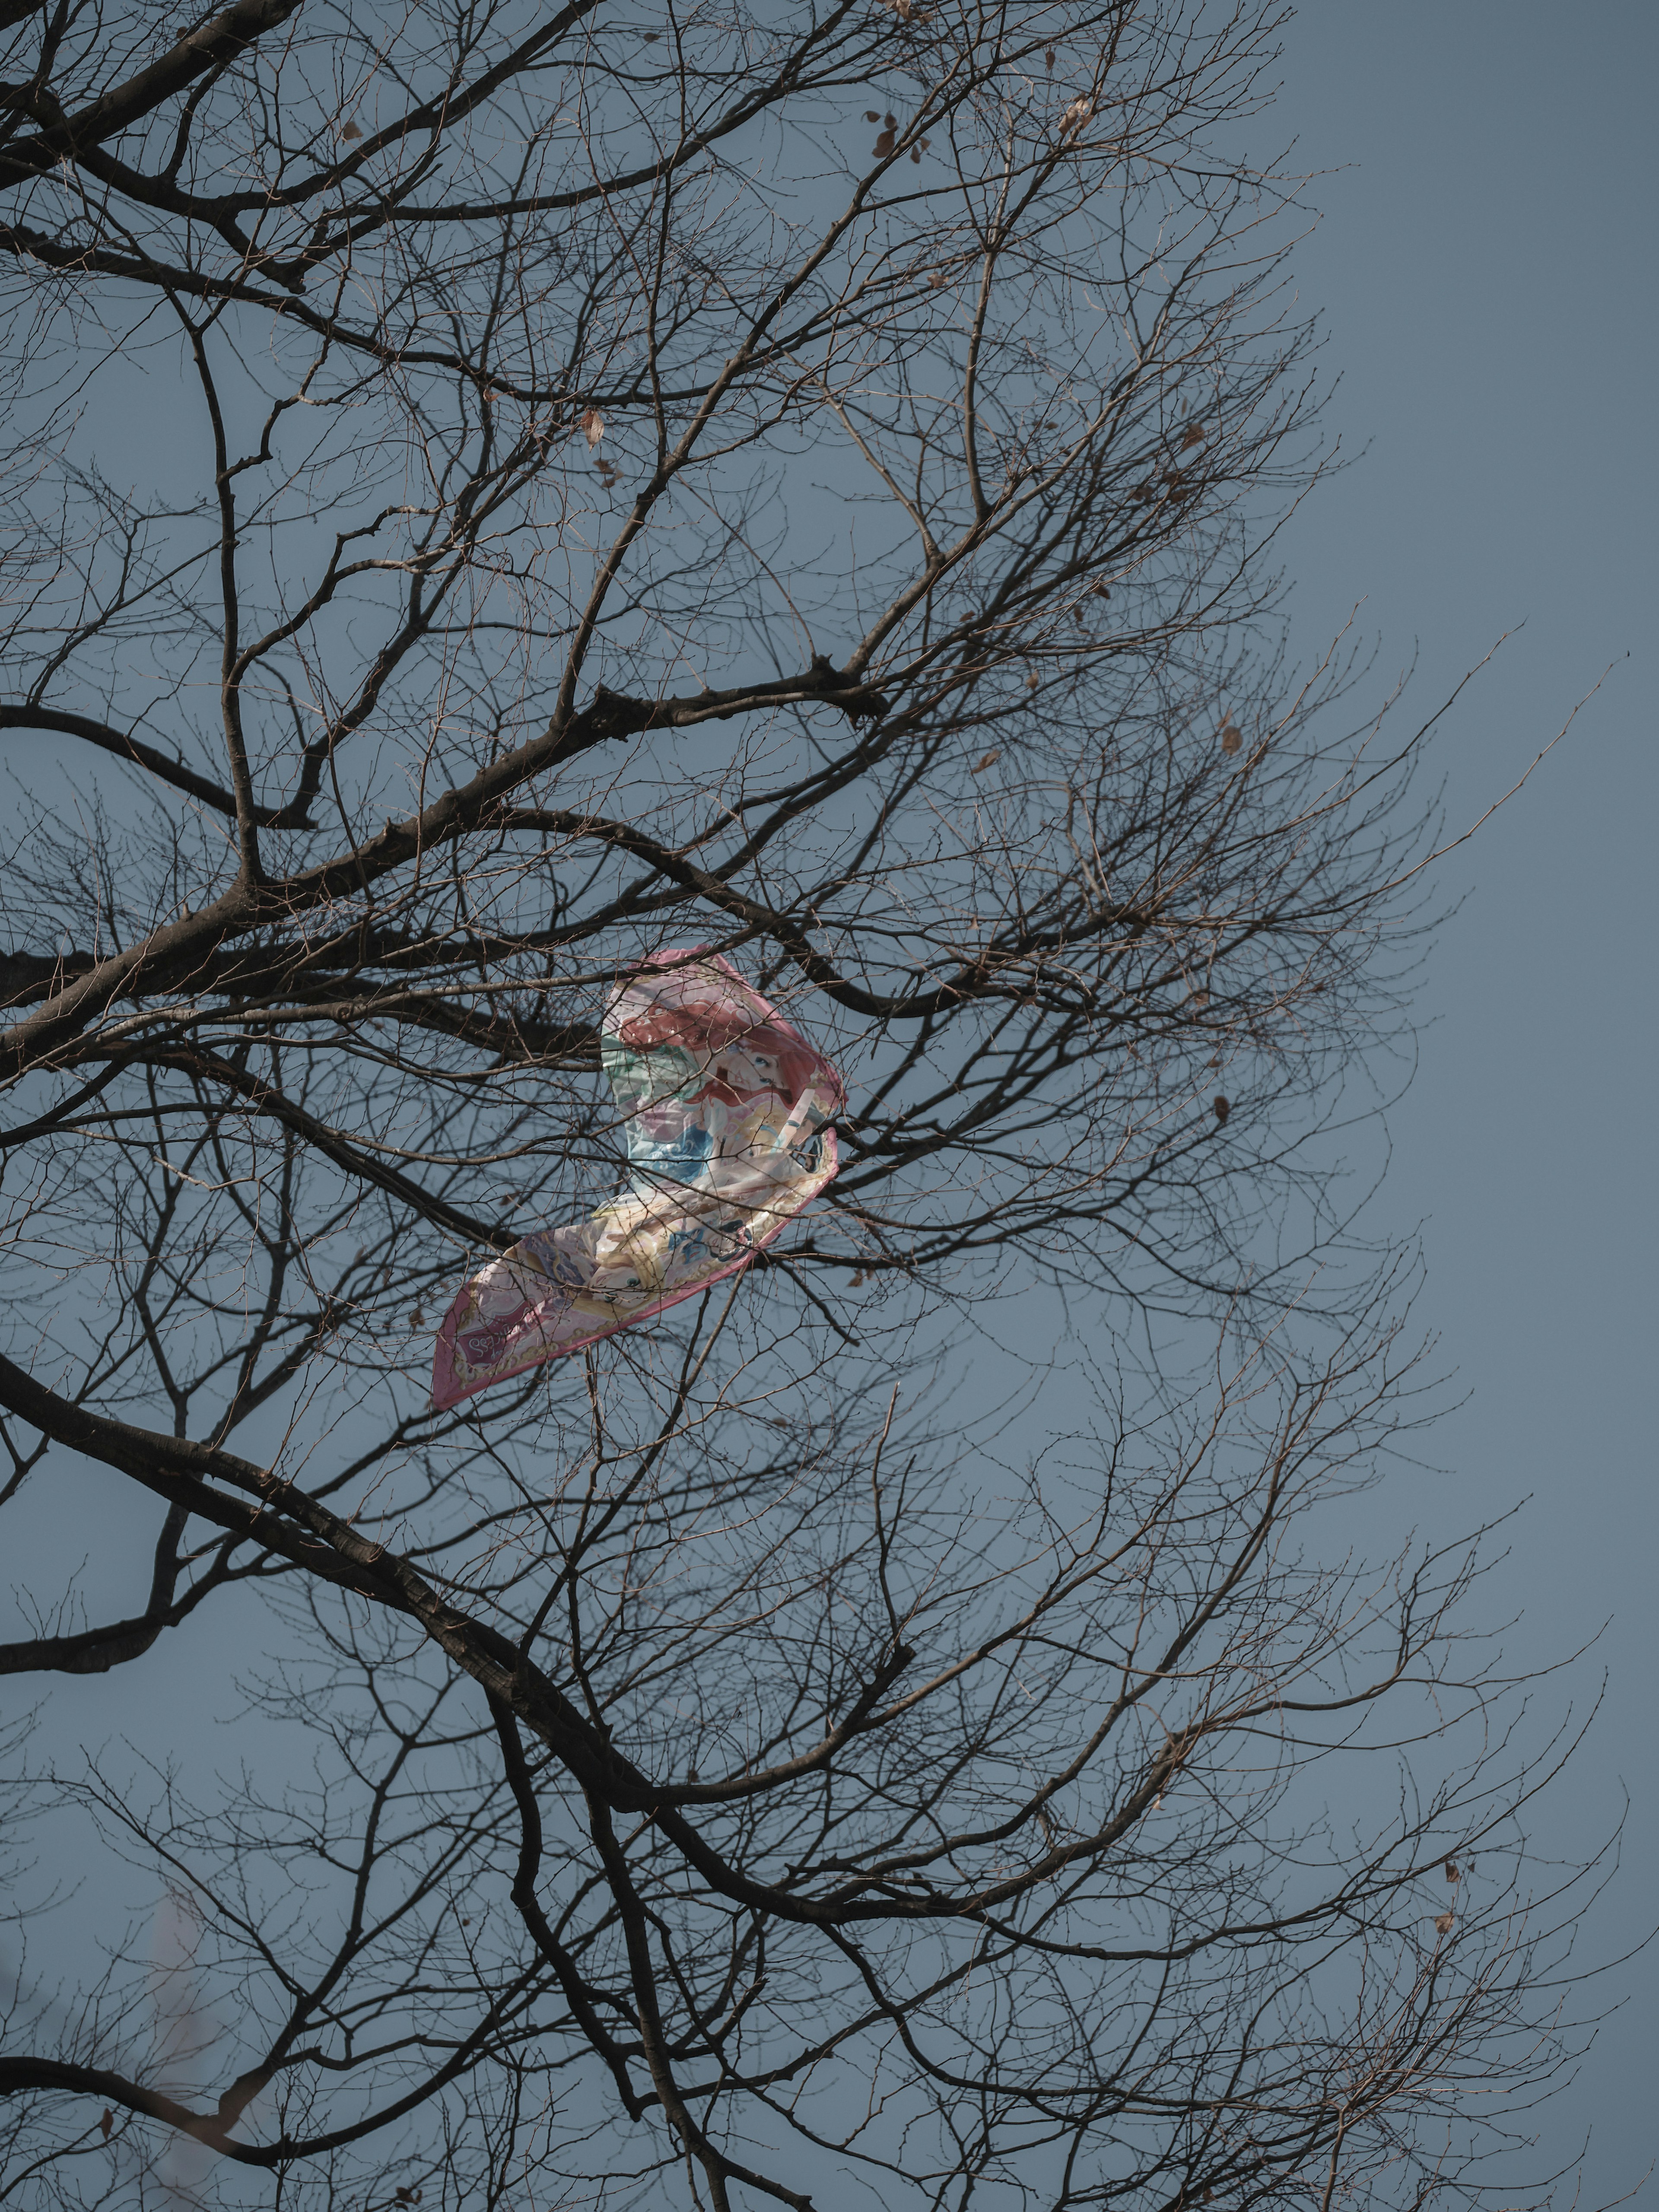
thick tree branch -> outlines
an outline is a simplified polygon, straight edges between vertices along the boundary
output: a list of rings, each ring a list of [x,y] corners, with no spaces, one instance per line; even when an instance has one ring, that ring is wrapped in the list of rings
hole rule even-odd
[[[565,764],[593,746],[655,728],[695,728],[778,704],[830,702],[853,718],[885,713],[887,702],[865,684],[823,665],[805,675],[682,699],[634,701],[600,688],[588,708],[480,770],[464,786],[445,793],[418,814],[401,821],[389,819],[379,835],[322,866],[257,884],[242,878],[194,916],[170,925],[71,982],[33,1015],[0,1032],[0,1079],[42,1064],[118,998],[167,988],[201,972],[201,963],[229,938],[290,920],[319,906],[364,896],[374,884],[430,850],[498,819],[505,799],[525,781]]]
[[[74,736],[104,751],[138,767],[153,776],[234,820],[237,805],[230,791],[138,739],[82,714],[38,705],[0,705],[0,729],[36,729]],[[313,828],[306,805],[254,808],[257,826],[271,829],[306,830]]]
[[[197,29],[179,39],[164,57],[70,116],[48,93],[44,99],[57,112],[40,137],[15,142],[0,155],[0,189],[23,182],[131,128],[199,76],[232,63],[267,31],[276,27],[297,11],[301,0],[234,0],[234,4]],[[34,112],[39,120],[41,95],[36,94]]]

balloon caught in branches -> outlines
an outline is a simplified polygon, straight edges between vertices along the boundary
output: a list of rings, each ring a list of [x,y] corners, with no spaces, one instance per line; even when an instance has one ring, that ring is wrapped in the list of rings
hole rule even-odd
[[[836,1176],[838,1158],[831,1119],[845,1097],[836,1070],[722,958],[697,950],[659,954],[614,992],[602,1026],[602,1061],[626,1130],[631,1190],[600,1207],[591,1220],[531,1235],[477,1273],[457,1297],[441,1328],[434,1363],[433,1403],[441,1410],[500,1381],[653,1316],[747,1265]]]

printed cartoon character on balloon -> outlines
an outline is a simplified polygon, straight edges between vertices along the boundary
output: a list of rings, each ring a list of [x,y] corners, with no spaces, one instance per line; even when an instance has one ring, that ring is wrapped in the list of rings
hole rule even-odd
[[[746,1007],[707,1000],[684,1005],[649,1003],[617,1024],[615,1044],[605,1039],[605,1064],[626,1130],[632,1186],[640,1197],[707,1191],[713,1162],[737,1159],[764,1177],[769,1152],[781,1150],[795,1170],[815,1168],[823,1148],[817,1117],[792,1115],[792,1102],[810,1088],[817,1062],[811,1048],[782,1027],[758,1021]]]

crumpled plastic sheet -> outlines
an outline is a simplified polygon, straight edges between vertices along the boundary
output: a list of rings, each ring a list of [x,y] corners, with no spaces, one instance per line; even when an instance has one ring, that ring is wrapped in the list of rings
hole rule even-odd
[[[694,949],[661,952],[629,975],[613,993],[601,1023],[601,1057],[627,1139],[630,1188],[598,1209],[591,1219],[530,1234],[470,1279],[443,1320],[435,1347],[431,1397],[445,1409],[494,1384],[648,1319],[743,1267],[833,1180],[839,1166],[833,1120],[846,1101],[837,1070],[722,957]]]

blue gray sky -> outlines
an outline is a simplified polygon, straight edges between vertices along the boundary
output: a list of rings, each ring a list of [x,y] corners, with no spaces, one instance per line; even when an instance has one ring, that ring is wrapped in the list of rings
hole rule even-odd
[[[1448,824],[1461,829],[1510,787],[1606,669],[1604,684],[1525,789],[1443,867],[1442,888],[1466,900],[1440,933],[1421,983],[1421,1067],[1390,1121],[1394,1158],[1378,1212],[1397,1231],[1422,1220],[1429,1277],[1419,1310],[1469,1396],[1433,1443],[1445,1476],[1401,1477],[1389,1497],[1401,1522],[1465,1523],[1526,1495],[1501,1593],[1522,1613],[1507,1648],[1522,1662],[1570,1651],[1608,1624],[1574,1686],[1581,1703],[1608,1669],[1608,1697],[1571,1786],[1539,1814],[1540,1841],[1571,1854],[1632,1801],[1622,1877],[1590,1922],[1589,1942],[1613,1951],[1659,1920],[1659,1789],[1656,1789],[1654,1331],[1655,1123],[1659,1084],[1653,985],[1659,770],[1655,731],[1656,220],[1652,99],[1659,76],[1659,10],[1626,0],[1313,0],[1288,33],[1280,121],[1298,169],[1330,171],[1310,193],[1323,217],[1296,260],[1302,297],[1328,313],[1327,364],[1341,376],[1328,421],[1357,464],[1314,495],[1285,538],[1298,649],[1305,655],[1359,607],[1382,677],[1417,658],[1411,693],[1425,714],[1506,630],[1510,637],[1442,728]],[[1601,2205],[1638,2183],[1659,2151],[1659,1959],[1650,1954],[1611,1978],[1631,1998],[1546,2124],[1546,2146],[1566,2154],[1593,2129],[1583,2204]]]

